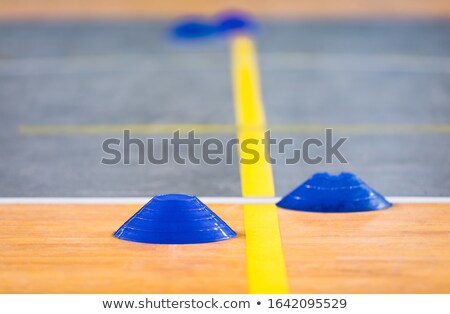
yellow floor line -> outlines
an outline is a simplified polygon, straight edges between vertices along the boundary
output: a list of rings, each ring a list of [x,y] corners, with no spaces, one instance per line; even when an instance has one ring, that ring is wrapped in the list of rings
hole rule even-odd
[[[84,135],[107,134],[119,134],[126,130],[130,130],[130,134],[170,134],[178,130],[184,134],[194,129],[197,134],[233,134],[239,131],[255,131],[255,128],[250,126],[238,126],[230,124],[101,124],[97,125],[22,125],[18,126],[17,130],[19,134],[28,135]],[[352,125],[348,124],[287,124],[283,125],[268,125],[266,129],[270,129],[273,132],[292,134],[312,134],[323,133],[326,128],[331,128],[335,131],[344,133],[349,135],[356,134],[421,134],[450,133],[450,124],[356,124]]]
[[[241,35],[232,38],[232,72],[235,101],[235,109],[237,124],[243,127],[238,130],[239,143],[249,139],[258,140],[258,144],[253,145],[252,149],[258,152],[260,157],[254,164],[240,164],[242,191],[243,196],[274,196],[274,189],[271,165],[264,158],[265,151],[261,141],[264,137],[265,125],[265,116],[261,98],[259,76],[254,44],[250,38]],[[272,204],[245,204],[244,209],[244,219],[246,238],[246,248],[248,287],[250,293],[288,293],[288,287],[285,263],[281,240],[276,206]],[[240,156],[245,159],[246,155],[241,149]]]

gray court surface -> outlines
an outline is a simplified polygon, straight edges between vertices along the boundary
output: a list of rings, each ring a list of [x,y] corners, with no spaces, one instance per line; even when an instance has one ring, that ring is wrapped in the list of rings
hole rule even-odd
[[[102,142],[109,138],[122,136],[116,132],[95,134],[21,133],[20,126],[64,126],[142,124],[207,124],[234,125],[234,111],[231,84],[229,46],[225,40],[214,40],[191,44],[174,42],[167,34],[168,23],[150,21],[106,22],[0,23],[0,197],[66,197],[147,196],[163,193],[186,193],[204,196],[240,196],[241,190],[238,163],[211,165],[178,165],[172,161],[165,165],[137,164],[138,154],[132,149],[131,164],[102,165]],[[317,171],[353,171],[380,192],[392,196],[450,196],[450,21],[355,21],[349,22],[291,21],[287,22],[262,22],[257,38],[263,93],[268,125],[273,126],[275,138],[292,138],[295,145],[286,150],[288,156],[308,138],[324,139],[324,127],[336,127],[335,138],[348,137],[341,151],[349,163],[341,164],[335,158],[332,163],[286,165],[281,155],[273,169],[277,195],[283,195]],[[199,134],[202,139],[215,137],[224,142],[234,137],[233,133]],[[159,144],[163,134],[136,134],[132,137],[153,138]],[[297,131],[277,130],[277,126],[295,126]],[[324,150],[316,149],[311,154],[322,154]]]

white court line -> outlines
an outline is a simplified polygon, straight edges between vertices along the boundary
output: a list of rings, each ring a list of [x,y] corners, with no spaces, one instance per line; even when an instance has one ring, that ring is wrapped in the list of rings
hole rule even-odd
[[[32,65],[36,63],[43,63],[47,64],[55,62],[62,63],[69,62],[90,63],[97,64],[100,62],[117,62],[118,59],[125,60],[148,60],[152,61],[156,58],[162,57],[184,62],[187,59],[194,59],[215,58],[227,56],[227,52],[197,52],[193,53],[184,52],[180,53],[164,53],[128,54],[124,53],[110,54],[86,54],[43,57],[30,57],[6,58],[0,59],[0,65]],[[394,53],[390,54],[382,53],[346,53],[324,52],[283,52],[258,52],[262,58],[276,59],[281,61],[301,59],[312,59],[317,60],[319,59],[330,58],[342,60],[350,60],[361,59],[370,61],[375,60],[390,62],[396,61],[401,62],[410,62],[414,63],[419,62],[450,63],[450,56],[446,55],[430,55]]]
[[[150,197],[0,197],[0,204],[145,204],[152,198]],[[258,204],[277,203],[281,198],[279,197],[199,197],[204,203],[217,204]],[[450,197],[397,197],[386,197],[390,202],[395,203],[450,203]]]
[[[60,56],[41,58],[16,58],[0,59],[0,76],[58,75],[84,73],[101,73],[130,71],[134,72],[171,71],[182,68],[193,69],[204,67],[205,59],[216,63],[226,54],[219,52],[210,53],[182,53],[160,54],[156,53],[142,54],[116,54],[94,55]],[[450,73],[450,56],[439,56],[404,54],[357,54],[335,53],[275,52],[260,53],[260,57],[264,70],[302,70],[309,69],[323,71],[389,72],[412,73]],[[175,63],[175,67],[169,67],[163,65]],[[158,58],[162,58],[166,63],[157,62]]]

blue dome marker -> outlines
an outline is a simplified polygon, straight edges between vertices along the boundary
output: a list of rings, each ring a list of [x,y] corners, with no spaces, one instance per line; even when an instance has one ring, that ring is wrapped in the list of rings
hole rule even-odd
[[[229,239],[235,237],[236,233],[221,219],[195,196],[180,194],[168,194],[155,196],[116,231],[113,236],[120,239],[136,242],[159,244],[188,244],[214,242]]]
[[[201,18],[190,18],[188,19],[184,19],[175,24],[171,30],[174,37],[180,39],[198,39],[207,38],[217,33],[217,27],[208,21],[206,21]]]
[[[210,19],[206,19],[202,17],[192,17],[184,18],[175,23],[171,29],[171,32],[174,38],[186,40],[195,40],[219,37],[225,35],[225,36],[236,32],[247,31],[251,31],[256,28],[256,24],[250,16],[240,11],[226,11]]]
[[[256,27],[256,25],[252,18],[247,14],[237,11],[229,11],[220,14],[216,17],[217,25],[219,31],[227,34],[232,33],[238,31],[253,31]]]
[[[332,213],[361,212],[387,208],[393,206],[383,196],[371,188],[354,174],[345,172],[335,176],[325,173],[318,173],[299,186],[279,201],[276,206],[283,208],[302,211]]]

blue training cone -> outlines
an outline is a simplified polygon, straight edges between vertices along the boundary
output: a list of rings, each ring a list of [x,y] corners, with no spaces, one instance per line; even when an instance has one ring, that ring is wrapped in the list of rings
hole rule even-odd
[[[216,16],[215,20],[217,25],[218,31],[219,32],[227,34],[235,32],[244,31],[254,31],[256,28],[256,24],[252,18],[247,14],[243,12],[239,11],[225,11]]]
[[[209,38],[217,33],[217,27],[208,21],[198,17],[189,17],[191,18],[186,18],[178,22],[172,27],[171,32],[175,38],[180,39],[188,39],[186,40]]]
[[[119,239],[137,242],[160,244],[188,244],[214,242],[224,240],[235,237],[236,233],[221,219],[195,196],[179,194],[168,194],[155,196],[116,231],[113,235]]]
[[[376,192],[354,174],[345,172],[335,176],[325,173],[318,173],[299,186],[279,201],[276,206],[283,208],[294,210],[314,212],[335,213],[368,211],[387,208],[393,206],[382,195]]]
[[[181,19],[172,25],[171,30],[172,37],[176,39],[189,40],[197,40],[201,39],[214,38],[235,33],[238,32],[251,31],[255,30],[256,24],[250,16],[240,11],[225,11],[212,18],[209,18],[192,16]]]

